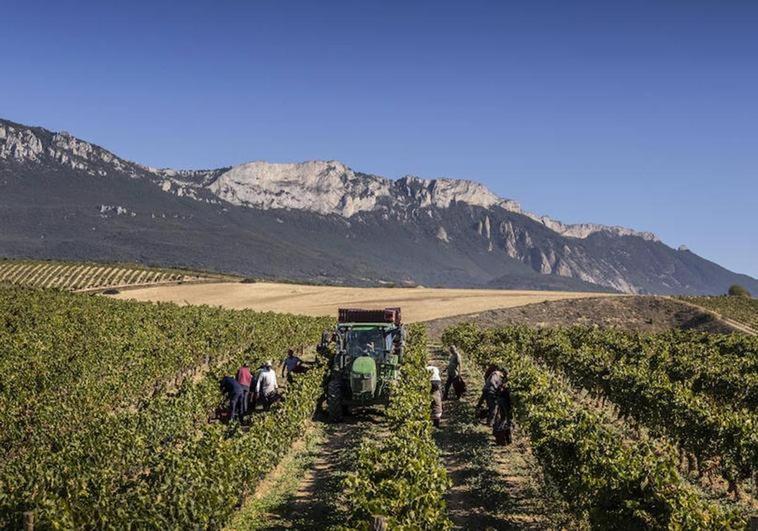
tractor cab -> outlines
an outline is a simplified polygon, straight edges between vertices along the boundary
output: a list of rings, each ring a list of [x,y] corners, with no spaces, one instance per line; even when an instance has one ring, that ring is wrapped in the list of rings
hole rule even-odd
[[[332,361],[327,395],[330,417],[335,420],[339,420],[344,412],[351,406],[362,406],[387,403],[389,395],[389,383],[398,378],[398,370],[402,361],[404,334],[399,308],[389,308],[382,310],[340,309],[335,334],[337,349]]]

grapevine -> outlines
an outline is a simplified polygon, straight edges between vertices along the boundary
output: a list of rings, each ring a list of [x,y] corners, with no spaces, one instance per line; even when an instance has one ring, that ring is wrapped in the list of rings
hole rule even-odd
[[[313,411],[323,375],[321,367],[297,379],[284,404],[267,415],[256,417],[250,429],[207,423],[209,413],[221,402],[217,378],[234,370],[244,358],[255,364],[281,354],[288,344],[315,343],[321,330],[331,321],[323,319],[199,308],[191,310],[170,305],[131,304],[57,292],[40,292],[15,288],[12,297],[3,289],[6,298],[20,297],[1,329],[13,337],[12,328],[37,340],[16,342],[13,350],[3,350],[0,362],[26,371],[44,370],[44,359],[66,360],[75,355],[88,355],[86,350],[41,353],[30,346],[52,344],[63,349],[66,343],[52,341],[40,315],[60,298],[79,311],[99,311],[98,328],[85,330],[100,333],[95,343],[106,358],[114,362],[119,357],[128,370],[114,369],[122,378],[142,382],[131,389],[125,381],[125,395],[105,402],[81,385],[98,381],[87,370],[100,374],[102,366],[90,356],[92,368],[79,364],[79,372],[50,373],[50,389],[59,382],[75,396],[85,414],[77,414],[76,403],[61,395],[62,406],[56,418],[54,407],[47,411],[42,403],[32,402],[43,414],[3,441],[10,450],[0,469],[0,528],[18,526],[22,511],[34,511],[41,526],[58,528],[193,527],[219,528],[245,495],[285,451]],[[176,393],[155,390],[155,378],[164,370],[173,376],[177,359],[188,365],[197,353],[212,354],[214,349],[228,350],[200,379],[183,378]],[[136,328],[156,326],[155,347],[147,352],[131,349],[135,328],[113,326],[108,317],[130,315]],[[13,411],[24,411],[24,405],[13,402],[15,387],[3,388],[4,405]],[[173,358],[172,344],[186,345],[201,345],[187,358]],[[238,347],[253,345],[253,355]],[[36,433],[49,428],[55,437]],[[143,359],[158,363],[142,365]]]
[[[449,529],[452,525],[447,517],[444,495],[449,485],[447,474],[440,462],[438,449],[432,438],[429,416],[429,378],[425,369],[427,352],[425,330],[420,326],[414,326],[410,332],[401,378],[393,388],[387,414],[390,434],[381,440],[368,439],[360,446],[356,471],[346,477],[344,484],[351,511],[351,528],[370,529],[372,516],[385,516],[389,529]]]
[[[713,528],[742,529],[746,523],[741,513],[702,498],[678,473],[676,451],[672,446],[643,439],[627,445],[623,434],[600,413],[577,402],[557,377],[536,363],[533,357],[534,332],[524,328],[483,331],[471,325],[461,325],[447,330],[443,336],[444,343],[461,345],[471,357],[483,365],[494,362],[505,364],[509,370],[516,416],[530,436],[536,454],[547,474],[553,478],[563,496],[578,516],[588,519],[594,528],[602,529],[619,527],[692,529]]]

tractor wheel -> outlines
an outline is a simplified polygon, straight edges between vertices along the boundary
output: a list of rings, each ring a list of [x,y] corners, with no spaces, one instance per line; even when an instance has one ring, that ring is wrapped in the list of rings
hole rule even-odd
[[[336,378],[329,381],[327,389],[327,407],[329,419],[334,422],[340,422],[342,419],[344,411],[342,401],[342,388],[340,378]]]

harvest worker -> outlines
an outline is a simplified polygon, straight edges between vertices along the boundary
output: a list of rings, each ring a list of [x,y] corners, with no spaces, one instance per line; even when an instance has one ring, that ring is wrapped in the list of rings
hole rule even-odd
[[[329,329],[325,329],[322,333],[321,340],[317,348],[317,353],[323,356],[328,357],[330,353],[329,350],[329,345],[332,343],[336,343],[337,337],[335,333]]]
[[[508,370],[502,369],[503,376],[501,385],[496,392],[496,417],[493,426],[493,432],[497,444],[502,445],[506,445],[511,443],[512,407],[510,388],[508,382]]]
[[[477,404],[477,411],[486,400],[487,410],[486,422],[488,426],[492,426],[496,411],[498,392],[504,380],[504,372],[499,368],[495,367],[493,370],[489,371],[481,396]]]
[[[244,362],[237,372],[236,379],[238,383],[243,389],[242,412],[243,415],[247,413],[250,388],[252,380],[252,375],[247,362]]]
[[[230,376],[226,376],[221,379],[220,386],[221,390],[226,393],[230,403],[230,420],[241,420],[242,412],[243,388],[235,379]]]
[[[442,404],[441,381],[440,373],[437,367],[431,365],[426,367],[427,371],[429,371],[431,375],[431,419],[434,426],[439,428],[443,410]]]
[[[287,357],[284,359],[282,369],[282,377],[284,377],[286,372],[287,381],[290,385],[292,382],[292,375],[296,368],[299,367],[302,361],[298,356],[296,356],[293,349],[289,349],[288,352]]]
[[[257,402],[257,395],[256,390],[257,386],[260,376],[264,369],[265,365],[266,364],[262,364],[256,369],[252,376],[251,387],[251,394],[249,411],[253,412],[256,410]]]
[[[444,399],[448,400],[450,386],[454,384],[457,380],[461,379],[462,358],[460,353],[456,346],[451,345],[450,350],[450,355],[447,367],[447,378],[444,391]],[[456,396],[459,399],[462,393],[458,391],[461,389],[460,384],[455,386]]]
[[[272,367],[272,361],[267,361],[264,365],[259,377],[258,377],[255,390],[257,399],[261,401],[264,411],[268,411],[271,405],[276,398],[277,391],[278,387],[276,374]]]
[[[404,325],[401,325],[398,331],[394,334],[393,341],[393,348],[395,353],[398,357],[398,362],[402,364],[404,355],[404,347],[406,339],[406,330]]]

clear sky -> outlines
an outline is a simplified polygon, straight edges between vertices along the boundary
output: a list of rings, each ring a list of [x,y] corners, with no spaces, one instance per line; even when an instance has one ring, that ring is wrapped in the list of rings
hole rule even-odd
[[[396,178],[406,174],[481,180],[499,195],[518,200],[527,209],[568,222],[600,222],[656,232],[670,246],[682,245],[731,269],[758,277],[758,2],[752,0],[558,1],[286,1],[50,2],[3,0],[0,11],[0,117],[69,132],[143,164],[186,168],[218,167],[252,160],[287,161],[338,159],[358,170]]]

